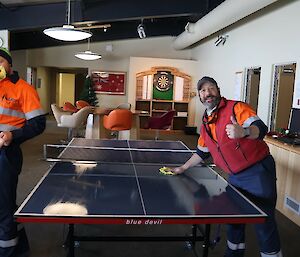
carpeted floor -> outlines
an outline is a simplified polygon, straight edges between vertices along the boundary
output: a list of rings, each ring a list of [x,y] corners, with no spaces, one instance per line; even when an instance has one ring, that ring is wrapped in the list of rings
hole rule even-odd
[[[195,256],[193,251],[189,250],[185,242],[89,242],[82,242],[75,252],[77,257],[94,257],[98,256],[105,257],[167,257]],[[49,163],[42,160],[43,156],[43,144],[57,143],[66,138],[67,133],[66,129],[56,127],[56,123],[53,119],[49,119],[47,123],[47,129],[43,134],[23,144],[24,161],[23,170],[19,178],[18,197],[18,203],[21,203],[44,174],[49,168]],[[67,225],[55,224],[25,224],[31,247],[31,257],[55,257],[66,256],[66,250],[62,247],[67,230]],[[173,234],[178,235],[179,233],[190,234],[190,226],[181,225],[175,226],[164,225],[148,227],[143,226],[105,225],[94,226],[88,225],[75,226],[77,231],[94,235],[112,235],[116,234],[145,235],[143,234],[151,235],[156,233]],[[299,256],[300,245],[299,247],[300,228],[278,212],[277,218],[282,244],[283,253],[284,257],[295,257]],[[197,135],[186,135],[182,133],[160,133],[160,140],[181,140],[192,149],[195,149],[197,142]],[[246,257],[259,257],[258,248],[252,226],[247,226],[247,248]],[[210,250],[209,257],[222,257],[226,242],[225,225],[221,228],[221,240],[214,249]],[[145,131],[141,131],[141,139],[154,139],[155,135],[154,132]],[[199,250],[201,245],[199,242]]]

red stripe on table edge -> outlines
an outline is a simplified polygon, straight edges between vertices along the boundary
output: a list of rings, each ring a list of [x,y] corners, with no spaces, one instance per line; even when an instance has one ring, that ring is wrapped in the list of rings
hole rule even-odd
[[[148,225],[143,223],[148,220],[155,221],[162,220],[161,224],[148,224],[150,225],[173,224],[231,224],[254,223],[264,223],[266,217],[242,218],[214,218],[192,219],[171,219],[149,218],[138,218],[134,217],[122,218],[99,218],[101,219],[95,218],[68,218],[38,217],[17,217],[15,221],[22,223],[54,223],[77,224],[124,224],[125,226],[127,220],[142,221],[142,223],[136,225]],[[134,223],[130,225],[135,225]]]

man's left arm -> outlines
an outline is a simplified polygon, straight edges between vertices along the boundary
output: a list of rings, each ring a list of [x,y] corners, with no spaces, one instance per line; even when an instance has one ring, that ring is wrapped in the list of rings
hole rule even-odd
[[[46,124],[46,119],[45,115],[41,115],[30,119],[26,121],[25,125],[21,128],[16,130],[11,131],[12,133],[13,141],[19,144],[20,144],[27,140],[32,138],[40,134],[45,130]]]
[[[249,134],[248,138],[251,139],[260,139],[262,140],[264,138],[268,131],[268,127],[266,126],[262,120],[255,120],[257,121],[252,122],[250,126],[248,127],[249,129]],[[247,136],[247,132],[246,129],[248,128],[244,128],[244,137]]]
[[[10,131],[4,131],[0,132],[0,149],[4,144],[4,146],[8,146],[13,141],[17,143],[18,144],[20,144],[27,140],[32,138],[40,134],[45,130],[46,124],[46,119],[45,115],[41,115],[26,121],[25,125],[23,127],[16,130]]]
[[[235,105],[234,112],[235,116],[231,116],[231,124],[227,124],[226,130],[228,137],[232,139],[237,138],[259,139],[262,140],[266,134],[268,130],[267,126],[264,123],[256,114],[249,105],[245,103],[240,102]]]

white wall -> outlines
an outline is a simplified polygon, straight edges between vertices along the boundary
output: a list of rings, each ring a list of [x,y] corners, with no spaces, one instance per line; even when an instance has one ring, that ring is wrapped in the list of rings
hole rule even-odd
[[[20,77],[26,80],[27,72],[27,52],[23,50],[18,50],[20,51],[11,51],[13,64],[13,70],[18,71]]]
[[[197,62],[192,60],[167,59],[157,58],[149,58],[135,57],[131,57],[129,65],[129,75],[128,86],[131,90],[128,90],[128,100],[132,105],[134,109],[135,105],[136,85],[136,74],[140,72],[146,71],[151,69],[151,67],[158,66],[168,66],[176,68],[181,72],[186,73],[192,77],[192,90],[195,91],[195,82],[196,84],[195,78],[198,78]],[[188,125],[194,126],[195,112],[194,114],[196,100],[199,100],[195,97],[190,99],[189,110]]]
[[[191,54],[191,50],[176,51],[171,47],[172,37],[158,37],[156,38],[136,39],[115,41],[111,42],[98,42],[90,44],[90,50],[98,53],[102,55],[102,59],[94,61],[84,61],[79,59],[74,56],[76,52],[87,50],[87,44],[78,44],[56,47],[51,47],[27,50],[28,52],[28,64],[35,67],[42,66],[59,67],[63,68],[68,67],[78,67],[97,68],[101,67],[112,70],[116,68],[126,71],[128,68],[127,63],[122,61],[127,59],[131,56],[153,57],[177,59],[190,59]],[[111,52],[106,51],[106,45],[112,45],[113,51]]]
[[[300,0],[284,0],[266,8],[236,24],[229,27],[221,32],[229,35],[229,36],[224,46],[215,47],[214,42],[217,38],[217,34],[205,40],[193,49],[192,56],[198,60],[199,78],[205,75],[211,76],[215,78],[219,84],[222,93],[225,97],[232,98],[234,94],[234,84],[235,72],[240,71],[244,71],[245,67],[261,66],[261,76],[258,109],[258,114],[267,125],[269,121],[269,112],[271,101],[273,70],[273,64],[297,62],[296,79],[300,76],[299,71],[300,67],[299,63],[300,59],[300,47],[299,43],[300,39],[299,27],[300,21]],[[200,115],[195,114],[197,118],[196,122],[200,123]]]
[[[173,38],[171,37],[159,37],[155,38],[137,39],[115,41],[111,42],[98,42],[90,44],[90,50],[102,54],[102,60],[90,61],[85,61],[78,59],[73,55],[77,52],[87,50],[87,43],[84,43],[58,47],[51,47],[36,49],[13,51],[13,58],[15,62],[20,64],[15,67],[20,73],[26,75],[26,66],[35,67],[46,67],[69,68],[88,68],[89,72],[93,70],[125,72],[127,74],[126,93],[124,96],[108,95],[98,94],[100,107],[115,107],[120,103],[128,101],[128,93],[131,89],[129,81],[130,73],[129,75],[130,57],[132,56],[153,57],[175,59],[191,59],[191,50],[177,51],[174,50],[171,45]],[[106,51],[106,45],[112,45],[112,51]],[[41,98],[42,102],[47,100]],[[156,67],[159,63],[154,64]],[[172,60],[167,63],[172,63]]]

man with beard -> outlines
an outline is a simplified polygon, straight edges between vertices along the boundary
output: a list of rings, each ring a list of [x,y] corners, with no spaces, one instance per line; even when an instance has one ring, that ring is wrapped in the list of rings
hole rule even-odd
[[[248,104],[241,102],[224,99],[220,94],[220,90],[215,80],[210,77],[204,77],[198,81],[197,88],[200,100],[206,108],[202,121],[203,121],[198,142],[197,152],[183,165],[174,169],[173,172],[179,174],[200,163],[211,155],[215,164],[229,174],[228,181],[236,187],[265,212],[268,216],[265,223],[255,225],[256,233],[259,243],[261,257],[282,257],[280,242],[275,219],[275,206],[277,197],[276,186],[276,172],[274,158],[270,155],[268,145],[262,140],[267,132],[267,127],[260,119]],[[244,256],[245,250],[245,224],[229,224],[227,231],[227,248],[224,257],[240,257]]]

